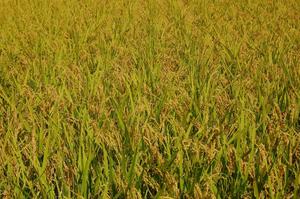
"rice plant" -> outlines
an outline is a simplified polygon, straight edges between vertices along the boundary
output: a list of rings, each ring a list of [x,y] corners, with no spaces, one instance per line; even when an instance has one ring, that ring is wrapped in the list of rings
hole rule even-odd
[[[0,0],[0,194],[1,198],[173,198],[300,198],[300,13],[300,1],[294,0],[188,0],[67,0]]]

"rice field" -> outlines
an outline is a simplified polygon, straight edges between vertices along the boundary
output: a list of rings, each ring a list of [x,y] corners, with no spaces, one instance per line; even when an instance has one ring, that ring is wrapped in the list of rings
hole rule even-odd
[[[14,198],[126,198],[130,199],[151,198],[163,199],[222,198],[282,198],[295,199],[300,198],[300,1],[293,0],[70,0],[0,0],[0,197],[5,199]]]

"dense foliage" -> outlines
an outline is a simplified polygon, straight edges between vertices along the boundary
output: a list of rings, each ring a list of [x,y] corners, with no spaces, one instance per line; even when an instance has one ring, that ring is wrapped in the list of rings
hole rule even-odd
[[[24,0],[0,0],[0,195],[5,198],[221,198],[300,198],[300,1],[294,0],[188,0]]]

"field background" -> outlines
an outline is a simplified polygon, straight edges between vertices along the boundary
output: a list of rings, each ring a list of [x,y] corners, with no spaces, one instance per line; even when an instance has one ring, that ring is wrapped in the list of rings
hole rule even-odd
[[[186,198],[300,198],[300,6],[300,1],[296,0],[184,0],[23,0],[0,0],[0,194],[2,198]]]

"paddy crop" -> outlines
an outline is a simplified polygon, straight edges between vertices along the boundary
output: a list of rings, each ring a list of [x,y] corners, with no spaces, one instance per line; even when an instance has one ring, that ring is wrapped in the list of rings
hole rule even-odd
[[[114,0],[0,0],[0,194],[2,198],[202,198],[300,198],[300,0],[235,0]]]

